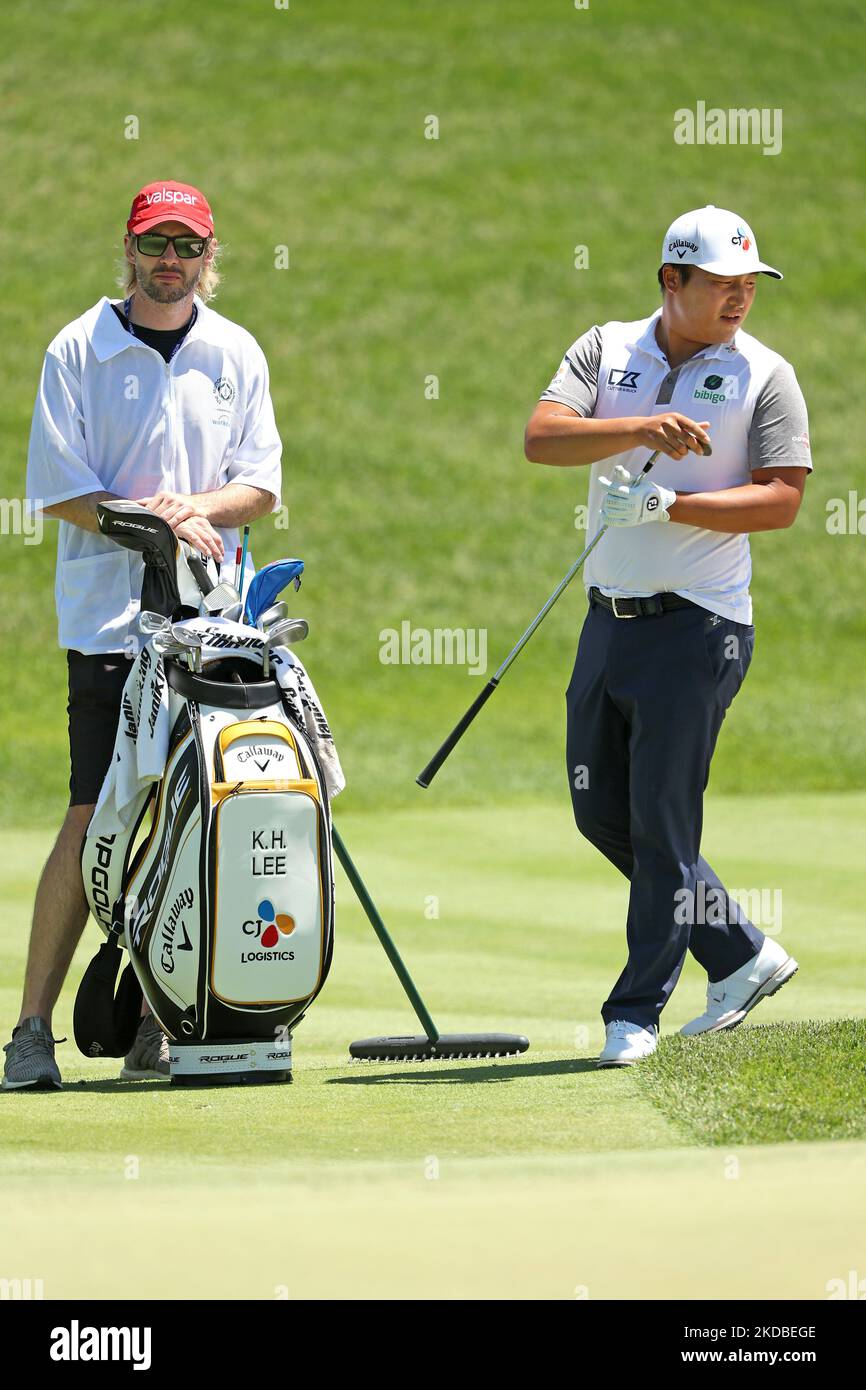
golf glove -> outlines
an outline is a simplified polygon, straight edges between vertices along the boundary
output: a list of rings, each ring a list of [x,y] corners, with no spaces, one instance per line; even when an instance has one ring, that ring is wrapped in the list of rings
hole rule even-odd
[[[598,480],[607,488],[601,508],[601,522],[607,526],[616,527],[634,526],[649,521],[669,521],[668,508],[676,499],[676,492],[650,480],[647,476],[641,476],[633,482],[627,469],[618,464],[614,467],[612,480],[602,477]]]

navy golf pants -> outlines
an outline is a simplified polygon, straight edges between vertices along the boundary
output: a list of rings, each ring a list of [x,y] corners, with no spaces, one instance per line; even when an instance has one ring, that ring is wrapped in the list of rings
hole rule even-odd
[[[622,1018],[646,1027],[655,1024],[678,979],[688,949],[715,982],[731,974],[759,952],[764,937],[730,899],[709,864],[700,855],[703,794],[708,781],[711,758],[725,713],[745,677],[754,646],[754,628],[690,606],[657,616],[621,618],[592,602],[584,625],[567,694],[567,765],[576,826],[630,881],[627,927],[628,961],[601,1012],[605,1023]],[[712,912],[700,910],[707,901],[714,903]]]

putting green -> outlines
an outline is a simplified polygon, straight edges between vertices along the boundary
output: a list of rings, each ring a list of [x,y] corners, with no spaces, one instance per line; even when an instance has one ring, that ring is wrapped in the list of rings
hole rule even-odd
[[[43,1278],[46,1296],[278,1297],[577,1297],[585,1286],[589,1297],[826,1297],[826,1283],[865,1266],[866,1143],[856,1142],[700,1147],[648,1097],[635,1072],[599,1072],[592,1063],[603,1034],[597,1010],[621,964],[626,886],[572,830],[567,805],[521,804],[473,811],[438,808],[432,797],[414,813],[346,814],[341,829],[441,1028],[525,1030],[533,1047],[523,1059],[397,1066],[348,1063],[350,1038],[415,1027],[394,977],[341,876],[338,881],[338,941],[333,975],[295,1039],[296,1080],[291,1087],[186,1094],[159,1083],[119,1084],[115,1064],[77,1058],[70,1043],[58,1050],[66,1087],[55,1095],[2,1095],[4,1277]],[[782,890],[781,939],[801,961],[801,974],[739,1030],[742,1036],[779,1021],[864,1016],[858,989],[866,948],[858,930],[857,835],[866,796],[817,795],[709,800],[705,851],[731,886]],[[0,975],[5,1018],[11,1023],[17,1003],[32,885],[49,841],[34,833],[4,835]],[[668,1033],[700,1009],[704,993],[700,971],[690,962],[663,1020]],[[72,980],[54,1022],[59,1034],[71,1032]],[[92,926],[74,964],[76,980],[98,938]]]

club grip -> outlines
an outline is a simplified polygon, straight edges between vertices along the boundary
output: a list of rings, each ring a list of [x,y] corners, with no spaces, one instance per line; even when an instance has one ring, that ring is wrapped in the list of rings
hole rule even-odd
[[[423,788],[427,788],[435,775],[465,732],[499,684],[496,678],[492,677],[462,717],[435,754],[416,779],[417,784]]]
[[[206,565],[197,554],[188,554],[187,561],[190,569],[203,595],[210,593],[216,585],[207,572]]]

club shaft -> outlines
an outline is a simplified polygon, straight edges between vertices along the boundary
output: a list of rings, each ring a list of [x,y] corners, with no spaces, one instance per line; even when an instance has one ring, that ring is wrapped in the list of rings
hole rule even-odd
[[[238,590],[242,600],[243,598],[243,584],[249,540],[250,530],[250,526],[245,524],[243,532],[243,538],[240,563],[239,569],[238,580],[235,586]]]
[[[548,613],[571,582],[608,528],[604,524],[593,537],[552,594],[495,673],[493,680],[497,684],[537,629]]]
[[[374,904],[337,830],[334,826],[332,832],[333,843],[339,860],[355,893],[383,948],[408,998],[410,1003],[430,1042],[434,1043],[439,1040],[440,1035],[416,988],[396,946]]]
[[[427,787],[470,725],[497,688],[502,678],[577,573],[609,527],[605,524],[600,527],[508,655],[481,692],[416,779],[417,784],[423,788]],[[659,451],[654,451],[633,481],[649,472],[659,455]]]

